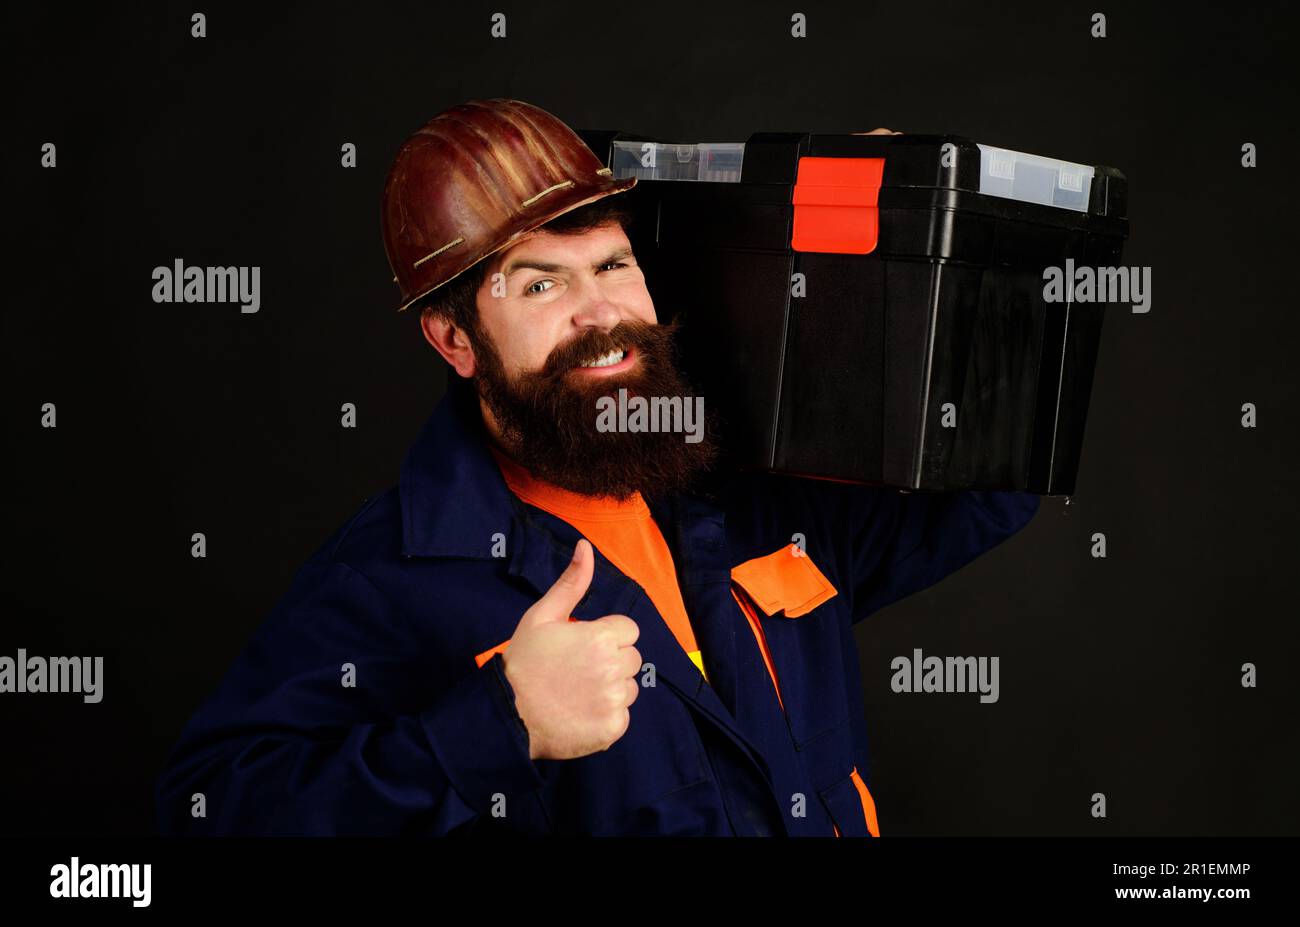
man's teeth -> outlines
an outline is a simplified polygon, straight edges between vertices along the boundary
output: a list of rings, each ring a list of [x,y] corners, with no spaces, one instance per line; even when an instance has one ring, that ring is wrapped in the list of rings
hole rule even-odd
[[[604,367],[613,365],[622,361],[624,357],[624,350],[614,350],[593,360],[579,365],[581,367]]]

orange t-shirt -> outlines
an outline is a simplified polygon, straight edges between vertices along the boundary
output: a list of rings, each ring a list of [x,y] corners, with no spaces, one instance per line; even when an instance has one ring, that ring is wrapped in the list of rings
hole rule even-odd
[[[489,444],[507,485],[520,499],[562,519],[577,529],[621,572],[641,585],[683,649],[708,681],[702,659],[681,594],[671,553],[643,498],[638,493],[623,503],[608,497],[593,497],[571,492],[535,478],[517,462]]]

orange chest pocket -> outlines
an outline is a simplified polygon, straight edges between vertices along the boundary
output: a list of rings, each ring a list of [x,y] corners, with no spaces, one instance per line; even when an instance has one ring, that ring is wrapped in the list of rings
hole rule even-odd
[[[792,543],[772,553],[747,561],[731,569],[731,577],[745,590],[756,605],[769,617],[782,610],[787,618],[797,618],[813,610],[837,594],[837,590],[815,565],[810,557],[796,545]]]
[[[792,619],[805,615],[837,595],[837,591],[804,551],[792,543],[770,554],[747,561],[731,569],[732,593],[747,619],[765,663],[779,702],[784,710],[779,681],[757,610],[770,617],[779,612]]]

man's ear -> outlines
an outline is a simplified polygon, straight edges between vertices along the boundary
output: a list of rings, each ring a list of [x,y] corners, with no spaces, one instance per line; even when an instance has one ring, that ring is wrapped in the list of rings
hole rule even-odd
[[[476,371],[476,361],[473,349],[463,330],[457,327],[447,317],[424,309],[421,319],[421,328],[426,339],[462,378],[472,378]]]

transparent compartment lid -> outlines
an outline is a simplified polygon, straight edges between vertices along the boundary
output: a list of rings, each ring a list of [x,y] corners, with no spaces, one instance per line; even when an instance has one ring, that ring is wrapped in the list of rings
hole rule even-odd
[[[1095,174],[1094,167],[976,143],[981,152],[980,193],[1022,201],[1087,212],[1092,182]]]
[[[704,143],[678,144],[647,141],[618,141],[613,142],[611,170],[615,179],[630,177],[647,180],[680,180],[740,183],[745,143]]]

